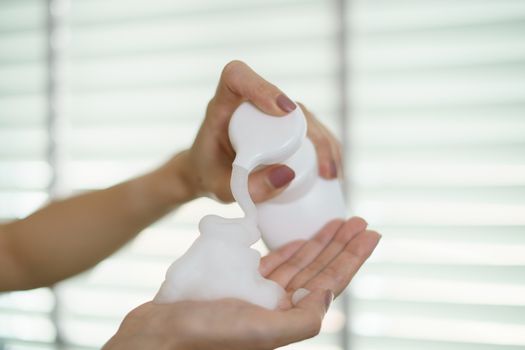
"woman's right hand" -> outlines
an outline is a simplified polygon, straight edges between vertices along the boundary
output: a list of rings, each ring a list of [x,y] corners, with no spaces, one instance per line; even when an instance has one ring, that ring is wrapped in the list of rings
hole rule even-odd
[[[265,80],[243,62],[233,61],[224,66],[215,95],[209,102],[203,122],[191,148],[180,154],[181,164],[185,164],[183,173],[188,187],[192,189],[195,197],[203,195],[210,195],[224,202],[234,201],[230,187],[231,172],[235,154],[228,135],[228,125],[233,113],[242,102],[249,101],[266,113],[277,117],[286,115],[298,107],[279,88]],[[342,165],[340,144],[328,129],[309,111],[303,105],[299,104],[305,115],[308,128],[307,134],[314,145],[317,155],[319,167],[319,175],[327,179],[334,179],[342,174]],[[276,164],[252,171],[249,180],[249,191],[254,202],[262,202],[280,194],[293,179],[295,175],[292,169],[283,164]]]

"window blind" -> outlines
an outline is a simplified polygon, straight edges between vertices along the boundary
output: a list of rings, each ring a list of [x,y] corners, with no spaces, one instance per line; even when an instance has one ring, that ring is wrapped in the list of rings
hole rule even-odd
[[[524,258],[525,106],[525,3],[518,0],[419,0],[328,1],[312,0],[200,0],[189,2],[161,0],[63,0],[65,61],[61,62],[65,129],[60,141],[64,168],[53,169],[47,161],[45,29],[47,2],[35,0],[0,1],[0,220],[23,217],[48,199],[47,189],[53,173],[58,172],[59,186],[71,193],[105,187],[150,169],[191,143],[215,88],[222,65],[233,59],[241,59],[292,96],[306,103],[339,137],[346,137],[350,214],[363,216],[384,235],[378,250],[353,282],[348,303],[337,302],[328,315],[320,337],[287,347],[291,349],[406,349],[513,350],[525,347],[525,262]],[[97,349],[114,333],[126,312],[153,297],[169,264],[187,249],[197,234],[197,221],[205,214],[239,215],[239,208],[199,198],[143,232],[125,248],[86,273],[60,284],[52,291],[46,289],[0,294],[0,348],[12,349]],[[349,94],[342,102],[340,84],[345,83]],[[347,67],[349,76],[340,76],[342,63]],[[350,107],[344,121],[340,111]]]
[[[46,156],[47,137],[46,128],[46,85],[47,81],[46,58],[45,2],[32,0],[16,1],[2,0],[0,4],[0,222],[27,215],[47,200],[47,188],[51,175]],[[54,305],[54,295],[47,289],[42,288],[38,290],[0,294],[0,349],[24,349],[25,344],[32,344],[46,349],[45,344],[50,344],[55,340],[56,329],[51,316]]]
[[[352,126],[348,131],[352,144],[353,198],[354,210],[370,220],[384,235],[380,247],[353,284],[352,321],[355,349],[470,349],[523,349],[525,345],[525,118],[525,3],[521,1],[414,1],[410,0],[374,1],[355,0],[347,16],[353,35],[349,38],[350,92]]]

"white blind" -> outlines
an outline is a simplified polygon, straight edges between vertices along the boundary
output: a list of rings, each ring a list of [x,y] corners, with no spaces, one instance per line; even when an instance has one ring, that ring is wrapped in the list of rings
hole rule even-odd
[[[32,0],[16,1],[1,0],[0,5],[0,221],[25,216],[42,204],[47,198],[47,188],[51,174],[46,157],[47,136],[46,131],[46,60],[45,2]],[[55,338],[55,327],[51,319],[54,302],[53,294],[45,288],[32,291],[0,294],[0,349],[24,349],[25,344],[41,344],[45,350],[44,344],[53,342]]]
[[[293,97],[305,102],[337,135],[347,137],[351,214],[363,216],[384,235],[378,251],[354,281],[348,311],[339,300],[329,313],[321,337],[289,347],[293,349],[343,349],[345,343],[358,350],[405,349],[512,350],[525,348],[525,43],[525,2],[518,0],[355,0],[346,2],[348,77],[340,77],[339,0],[198,0],[194,1],[150,0],[71,0],[65,9],[63,99],[66,128],[61,144],[65,168],[50,169],[47,162],[45,33],[46,3],[41,0],[0,0],[0,220],[26,215],[47,199],[46,190],[53,170],[59,171],[60,186],[74,192],[107,186],[148,170],[191,143],[224,63],[241,58]],[[197,220],[209,213],[236,215],[238,208],[202,199],[189,204],[142,233],[136,240],[89,272],[60,284],[53,293],[46,289],[0,294],[0,349],[53,349],[56,334],[68,349],[98,348],[113,334],[125,313],[154,295],[169,264],[188,247],[196,236]],[[347,130],[340,130],[340,81],[346,78],[349,87]]]
[[[356,349],[393,350],[399,349],[496,350],[525,349],[525,2],[517,0],[492,1],[474,0],[449,1],[383,0],[372,1],[356,0],[348,13],[348,21],[354,33],[349,42],[351,73],[352,128],[348,131],[353,143],[353,210],[369,219],[384,235],[379,248],[354,285],[352,311],[353,338]]]

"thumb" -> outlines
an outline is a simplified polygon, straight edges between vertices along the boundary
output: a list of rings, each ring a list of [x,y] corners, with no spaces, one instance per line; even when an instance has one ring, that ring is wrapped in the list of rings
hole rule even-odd
[[[285,165],[281,165],[273,165],[254,172],[249,177],[249,190],[252,200],[256,203],[264,201],[274,197],[283,191],[286,187],[295,177],[295,173],[292,169]]]
[[[311,292],[308,289],[300,288],[293,293],[292,298],[292,302],[295,308],[301,309],[320,315],[322,319],[328,310],[334,298],[334,294],[331,290],[327,289],[318,289]]]
[[[334,295],[332,291],[324,289],[320,289],[310,292],[305,296],[308,291],[300,288],[303,298],[291,309],[282,313],[280,318],[273,321],[272,326],[276,327],[280,330],[281,338],[278,342],[280,346],[310,338],[319,334],[324,316],[333,299]]]

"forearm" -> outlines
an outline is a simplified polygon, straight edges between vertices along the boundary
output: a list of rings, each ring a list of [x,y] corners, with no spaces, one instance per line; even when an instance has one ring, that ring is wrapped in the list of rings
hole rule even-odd
[[[24,219],[2,226],[2,238],[4,249],[12,259],[11,264],[16,271],[9,276],[1,276],[10,272],[0,272],[0,290],[25,289],[51,284],[87,269],[114,252],[143,229],[181,204],[192,199],[194,194],[188,183],[185,172],[184,155],[180,154],[164,166],[150,173],[104,190],[95,191],[52,203]]]

